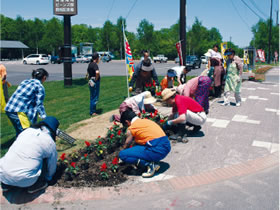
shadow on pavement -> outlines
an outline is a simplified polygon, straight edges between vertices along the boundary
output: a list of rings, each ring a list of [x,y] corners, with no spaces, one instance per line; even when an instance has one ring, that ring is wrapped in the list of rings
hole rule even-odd
[[[5,197],[10,204],[24,204],[30,202],[34,200],[44,193],[45,191],[46,190],[42,190],[36,193],[32,194],[30,194],[28,193],[26,188],[19,188],[15,187],[7,192],[3,192],[3,197]]]

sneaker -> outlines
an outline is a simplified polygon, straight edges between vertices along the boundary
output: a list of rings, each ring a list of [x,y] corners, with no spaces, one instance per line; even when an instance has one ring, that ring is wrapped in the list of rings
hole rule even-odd
[[[182,137],[183,136],[178,136],[177,140],[178,142],[187,143],[189,141],[187,137],[187,134],[186,134]]]
[[[6,192],[10,190],[11,188],[12,187],[1,182],[1,184],[2,192]]]
[[[231,104],[228,102],[224,102],[220,105],[223,106],[227,106]]]
[[[143,173],[142,172],[142,177],[145,178],[149,178],[153,176],[154,176],[155,172],[159,170],[160,169],[160,165],[156,164],[154,164],[153,162],[148,165],[148,169],[147,172]]]
[[[169,138],[171,140],[177,140],[178,136],[178,134],[172,134],[174,135],[170,135]]]
[[[201,126],[195,125],[192,131],[193,133],[197,133],[201,128]]]
[[[240,107],[241,105],[240,101],[239,103],[238,101],[236,104],[236,107]]]
[[[29,187],[28,186],[27,192],[31,194],[37,192],[46,188],[47,188],[48,185],[47,182],[43,181],[37,181],[35,184]]]

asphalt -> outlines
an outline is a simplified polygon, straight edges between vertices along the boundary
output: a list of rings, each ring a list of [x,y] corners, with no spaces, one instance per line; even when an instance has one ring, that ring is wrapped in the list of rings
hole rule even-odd
[[[266,81],[262,83],[245,81],[242,85],[242,104],[240,108],[235,106],[234,98],[231,98],[231,105],[226,107],[220,105],[222,99],[212,100],[207,122],[203,126],[201,132],[195,136],[190,136],[187,144],[180,143],[172,144],[172,149],[170,153],[161,163],[162,169],[153,178],[145,179],[135,176],[131,177],[128,181],[114,188],[84,189],[59,189],[51,186],[42,194],[24,200],[23,195],[5,195],[1,197],[2,209],[116,209],[187,209],[191,208],[200,209],[265,209],[279,209],[279,76],[279,68],[274,68],[266,74]],[[17,199],[23,201],[16,204]]]
[[[63,80],[64,78],[64,73],[63,64],[34,65],[25,65],[20,61],[1,61],[6,66],[7,70],[7,80],[13,85],[17,85],[25,79],[31,78],[31,74],[33,69],[41,68],[45,68],[49,72],[49,76],[48,81]],[[107,63],[100,62],[99,65],[101,76],[126,76],[126,68],[124,60],[114,60]],[[72,78],[75,79],[80,78],[84,78],[86,74],[88,65],[87,63],[73,63],[72,66]],[[162,76],[166,75],[167,70],[173,67],[178,65],[171,61],[166,62],[168,63],[157,63],[153,64],[155,68],[158,75]],[[191,76],[198,76],[205,68],[205,64],[202,64],[200,69],[194,69],[188,74]],[[135,61],[135,65],[137,65],[139,61]]]

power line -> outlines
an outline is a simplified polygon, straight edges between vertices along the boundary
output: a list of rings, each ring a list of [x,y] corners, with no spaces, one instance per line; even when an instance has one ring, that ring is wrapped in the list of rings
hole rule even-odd
[[[115,2],[115,0],[113,0],[113,2],[107,16],[107,20],[108,20],[110,15]]]
[[[138,0],[135,0],[134,4],[133,4],[128,13],[125,19],[127,19],[127,18],[134,7],[136,3]]]
[[[255,8],[266,18],[268,18],[268,16],[260,10],[258,6],[256,4],[254,0],[250,0],[250,1]]]
[[[253,13],[261,19],[264,19],[256,13],[246,2],[243,1],[245,0],[241,0]]]
[[[244,22],[247,27],[248,27],[249,31],[251,31],[251,29],[247,22],[246,22],[240,14],[237,8],[234,4],[232,0],[231,1],[231,2],[236,12],[240,18],[243,22],[243,24]]]

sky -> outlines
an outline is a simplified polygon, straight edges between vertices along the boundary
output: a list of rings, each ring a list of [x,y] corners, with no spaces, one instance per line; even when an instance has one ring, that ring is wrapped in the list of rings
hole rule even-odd
[[[265,19],[269,18],[270,12],[270,4],[271,0],[187,0],[187,15],[186,20],[188,29],[193,24],[196,16],[202,23],[202,25],[208,28],[216,27],[220,32],[225,42],[230,40],[240,47],[248,47],[253,35],[250,28],[257,23],[261,17]],[[78,15],[72,16],[71,20],[72,24],[87,24],[93,27],[102,27],[105,21],[108,19],[115,24],[119,16],[127,17],[127,30],[135,33],[141,20],[146,19],[154,25],[154,29],[158,30],[162,28],[168,28],[179,20],[179,8],[180,0],[108,0],[104,1],[100,0],[78,0]],[[42,19],[50,19],[54,16],[62,20],[63,16],[55,16],[53,13],[53,0],[1,0],[1,14],[11,18],[15,18],[19,15],[26,19],[33,19],[36,17]],[[273,10],[272,15],[274,24],[276,21],[276,10],[279,10],[279,0],[273,0]],[[245,2],[257,14],[255,14],[242,2]]]

